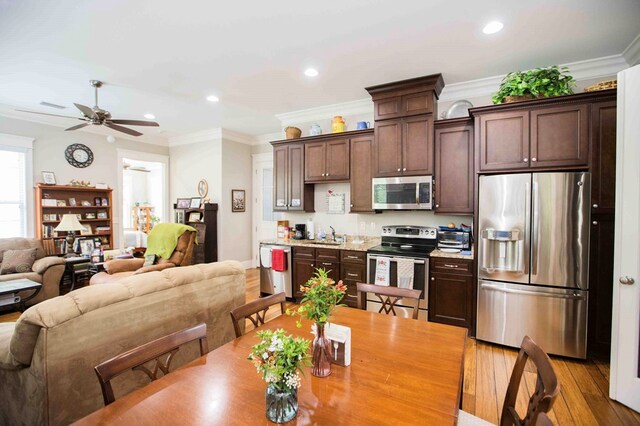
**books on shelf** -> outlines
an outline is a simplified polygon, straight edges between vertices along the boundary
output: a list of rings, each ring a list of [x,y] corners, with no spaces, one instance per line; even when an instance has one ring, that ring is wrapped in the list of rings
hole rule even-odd
[[[108,234],[112,231],[111,230],[110,226],[97,226],[95,229],[96,234],[100,235],[103,234]]]

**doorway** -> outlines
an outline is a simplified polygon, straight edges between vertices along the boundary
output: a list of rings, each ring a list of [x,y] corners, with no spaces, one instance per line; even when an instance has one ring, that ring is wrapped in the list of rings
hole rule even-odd
[[[146,247],[148,234],[155,224],[168,221],[168,157],[135,152],[118,151],[118,157],[119,172],[120,216],[119,227],[120,247]]]
[[[273,211],[273,153],[263,153],[261,154],[253,154],[253,165],[252,169],[254,174],[253,185],[254,202],[252,226],[252,254],[253,267],[259,267],[259,243],[261,240],[276,239],[277,221],[283,219],[283,213]]]

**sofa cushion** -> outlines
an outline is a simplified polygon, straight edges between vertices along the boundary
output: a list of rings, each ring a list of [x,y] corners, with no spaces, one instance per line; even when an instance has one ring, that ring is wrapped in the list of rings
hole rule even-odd
[[[37,248],[36,258],[39,259],[46,256],[41,240],[36,239],[24,238],[2,238],[0,241],[0,263],[3,259],[3,253],[7,250],[15,250]]]
[[[31,249],[13,250],[6,250],[3,254],[3,259],[0,268],[0,275],[31,272],[33,264],[36,260],[37,250],[36,248],[29,248]]]
[[[58,265],[65,265],[65,262],[63,258],[55,256],[46,256],[46,257],[38,259],[37,258],[32,267],[33,271],[39,274],[44,274],[48,268]]]

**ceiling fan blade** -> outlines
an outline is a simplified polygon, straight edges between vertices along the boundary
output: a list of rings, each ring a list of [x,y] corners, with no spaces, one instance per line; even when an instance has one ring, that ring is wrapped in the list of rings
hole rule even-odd
[[[47,113],[43,113],[34,111],[23,110],[17,109],[16,111],[43,115],[59,117],[66,118],[82,120],[85,120],[82,118],[75,117],[60,115]]]
[[[150,126],[159,127],[159,124],[156,122],[140,120],[115,119],[110,119],[109,122],[117,124],[133,125],[138,126]]]
[[[94,111],[90,108],[86,106],[80,104],[74,103],[75,106],[86,116],[90,118],[96,118],[96,115]]]
[[[111,129],[125,133],[134,136],[140,136],[143,134],[139,132],[125,127],[114,124],[110,122],[104,122],[103,124],[107,127],[111,128]]]
[[[65,131],[71,131],[79,129],[87,126],[91,124],[89,123],[83,123],[81,124],[67,128]]]

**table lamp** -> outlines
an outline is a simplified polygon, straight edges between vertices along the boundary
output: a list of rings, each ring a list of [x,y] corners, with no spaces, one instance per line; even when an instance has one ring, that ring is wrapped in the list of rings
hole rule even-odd
[[[78,221],[76,214],[64,214],[60,223],[55,227],[55,231],[62,231],[67,232],[66,240],[67,248],[67,253],[64,257],[72,257],[74,252],[73,251],[73,247],[75,239],[75,232],[83,230],[84,226]]]

